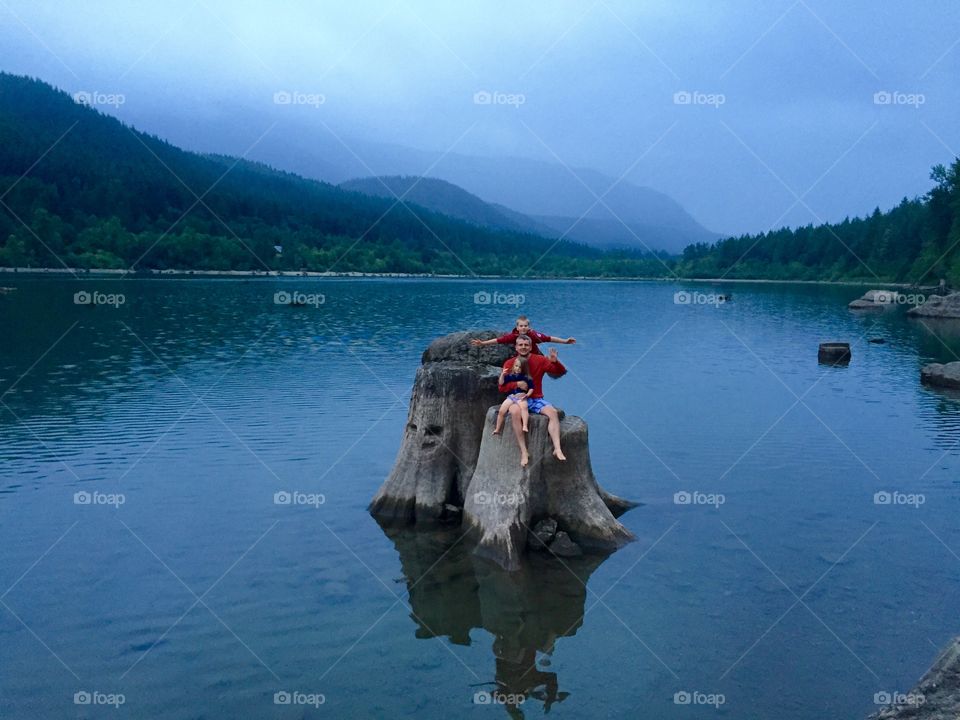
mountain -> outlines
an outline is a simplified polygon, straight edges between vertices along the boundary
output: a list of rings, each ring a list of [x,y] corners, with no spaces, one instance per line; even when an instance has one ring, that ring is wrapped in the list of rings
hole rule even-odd
[[[603,249],[659,250],[678,255],[689,245],[716,240],[716,236],[689,222],[666,201],[663,206],[672,210],[674,225],[659,225],[637,221],[622,221],[605,209],[601,211],[589,210],[583,218],[546,215],[530,216],[501,204],[487,202],[453,183],[433,177],[403,176],[362,177],[341,183],[338,187],[379,197],[403,197],[405,201],[484,227],[530,233],[549,238],[561,238]]]
[[[295,269],[353,271],[515,274],[520,267],[545,276],[570,275],[624,276],[650,274],[662,268],[660,261],[633,255],[603,253],[576,243],[555,241],[509,230],[495,230],[387,199],[354,192],[233,157],[191,153],[76,102],[64,92],[38,80],[0,73],[0,186],[7,188],[0,198],[0,265],[204,269]]]
[[[517,157],[483,157],[453,152],[445,153],[332,135],[329,129],[285,119],[286,133],[267,133],[250,151],[249,157],[306,177],[339,184],[359,178],[426,176],[454,184],[491,205],[502,206],[531,217],[586,218],[610,221],[596,226],[601,237],[609,239],[614,224],[644,231],[639,236],[652,248],[678,254],[686,245],[717,240],[722,236],[706,229],[669,195],[614,178],[594,170]],[[249,139],[236,137],[236,130],[230,127],[231,118],[213,119],[218,129],[215,138],[206,132],[207,142],[235,153],[248,151]],[[623,230],[623,235],[612,244],[644,248],[629,231]],[[186,139],[198,135],[168,116],[163,126],[180,127],[179,135]],[[582,233],[580,239],[585,242],[610,244]],[[262,117],[263,128],[269,125],[267,117]]]
[[[394,199],[400,197],[406,202],[414,203],[424,208],[480,226],[494,229],[551,236],[556,235],[553,231],[536,223],[519,213],[514,213],[485,202],[478,197],[449,182],[435,178],[410,176],[385,176],[353,179],[339,184],[339,188],[372,196]]]

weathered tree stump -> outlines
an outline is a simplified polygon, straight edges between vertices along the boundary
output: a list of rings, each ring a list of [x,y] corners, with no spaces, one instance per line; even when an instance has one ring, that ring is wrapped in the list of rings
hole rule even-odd
[[[564,416],[561,421],[561,444],[568,459],[562,463],[553,456],[545,417],[531,415],[527,440],[530,463],[525,469],[520,466],[520,454],[508,416],[501,435],[490,434],[498,408],[492,407],[488,410],[478,462],[465,498],[463,519],[477,540],[476,553],[510,570],[518,569],[533,522],[545,517],[556,519],[559,528],[585,549],[610,552],[633,540],[634,536],[618,522],[607,501],[619,512],[631,504],[601,491],[591,468],[586,423],[578,417]]]
[[[373,499],[368,510],[381,521],[405,523],[438,521],[444,514],[444,505],[462,506],[466,485],[472,477],[479,451],[483,419],[490,405],[501,401],[496,381],[502,365],[511,355],[514,349],[504,345],[479,348],[469,345],[470,338],[484,339],[497,336],[494,331],[468,331],[451,334],[435,340],[423,354],[421,367],[417,371],[410,402],[407,425],[394,468]]]
[[[471,347],[470,337],[493,337],[493,331],[455,333],[434,341],[424,354],[413,388],[406,431],[394,468],[373,499],[368,510],[383,524],[412,524],[461,521],[474,540],[476,554],[512,571],[519,569],[532,523],[552,517],[566,538],[553,555],[569,555],[579,549],[609,553],[635,538],[616,518],[636,504],[605,492],[598,484],[591,468],[586,424],[581,418],[561,416],[561,441],[567,460],[561,463],[553,455],[545,416],[532,415],[528,434],[529,467],[521,468],[519,451],[509,415],[501,435],[493,436],[494,419],[502,398],[495,384],[502,365],[514,353],[509,346]],[[462,519],[455,511],[462,507]]]

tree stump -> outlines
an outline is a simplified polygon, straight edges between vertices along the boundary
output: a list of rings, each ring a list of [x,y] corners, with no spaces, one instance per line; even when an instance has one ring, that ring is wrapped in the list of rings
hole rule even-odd
[[[568,459],[563,463],[553,457],[546,416],[531,415],[527,441],[530,463],[523,469],[509,415],[501,435],[493,436],[494,419],[502,398],[496,383],[502,364],[514,353],[510,346],[471,347],[469,339],[495,337],[494,331],[467,331],[438,338],[425,352],[414,383],[406,429],[394,468],[374,497],[368,509],[382,524],[430,524],[460,520],[475,542],[475,553],[510,571],[519,570],[533,522],[552,517],[575,544],[586,551],[612,552],[635,538],[616,518],[636,504],[605,492],[598,484],[591,467],[586,422],[561,413],[561,444]],[[463,507],[462,518],[453,510]]]
[[[413,385],[406,428],[398,455],[392,471],[371,502],[368,510],[381,521],[402,524],[439,521],[443,515],[444,505],[462,506],[467,484],[472,476],[479,452],[483,418],[490,405],[501,401],[496,381],[502,365],[513,353],[513,349],[505,345],[477,348],[468,344],[471,338],[485,339],[498,336],[493,330],[458,332],[435,340],[425,351]]]
[[[508,415],[501,435],[491,435],[497,408],[492,406],[488,411],[477,465],[465,498],[463,519],[477,540],[476,553],[509,570],[518,569],[532,525],[544,516],[555,519],[560,530],[565,531],[581,548],[609,553],[633,540],[634,536],[614,517],[632,504],[601,491],[591,468],[586,422],[577,417],[563,416],[561,420],[561,445],[568,460],[561,462],[552,455],[552,445],[547,432],[548,420],[544,416],[531,415],[527,440],[530,463],[525,469],[520,466],[520,454]]]

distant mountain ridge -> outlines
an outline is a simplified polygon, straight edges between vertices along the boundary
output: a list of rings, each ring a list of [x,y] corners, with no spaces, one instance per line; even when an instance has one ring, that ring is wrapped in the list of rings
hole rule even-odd
[[[531,216],[499,203],[488,202],[459,186],[440,178],[415,176],[382,176],[357,178],[340,183],[341,188],[383,198],[401,197],[406,201],[483,227],[533,234],[552,239],[562,238],[602,249],[625,249],[647,251],[664,251],[677,255],[688,245],[715,240],[716,236],[695,224],[679,207],[673,207],[669,198],[662,202],[663,207],[669,208],[672,215],[666,218],[667,225],[635,220],[626,221],[606,210],[584,208],[585,217],[541,215]]]
[[[637,254],[606,254],[577,243],[556,241],[510,229],[498,229],[337,187],[237,157],[194,153],[136,129],[77,101],[65,92],[39,80],[0,72],[0,187],[6,188],[0,207],[0,266],[141,269],[289,270],[462,274],[630,276],[654,274],[663,263]],[[452,187],[442,187],[458,202],[464,199]]]

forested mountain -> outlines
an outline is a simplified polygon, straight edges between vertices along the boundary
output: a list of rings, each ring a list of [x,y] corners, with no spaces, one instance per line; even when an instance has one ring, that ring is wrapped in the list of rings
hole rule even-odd
[[[296,269],[348,271],[518,274],[532,267],[533,274],[611,276],[651,274],[663,270],[661,261],[635,253],[602,253],[575,243],[554,241],[528,234],[492,230],[386,199],[367,196],[235,158],[192,154],[73,101],[70,96],[38,80],[0,73],[0,266],[214,269]]]
[[[417,176],[385,176],[359,178],[340,183],[342,189],[378,197],[390,198],[401,197],[407,202],[483,227],[516,232],[537,234],[546,237],[557,237],[559,233],[538,224],[526,216],[489,203],[458,186],[438,178]]]
[[[924,197],[904,200],[887,213],[876,209],[869,217],[845,220],[840,223],[775,230],[767,233],[726,239],[713,244],[698,244],[687,247],[676,269],[679,274],[690,277],[712,277],[829,280],[882,280],[935,284],[943,277],[954,287],[960,287],[960,159],[955,158],[951,166],[936,165],[930,174],[935,186]]]

